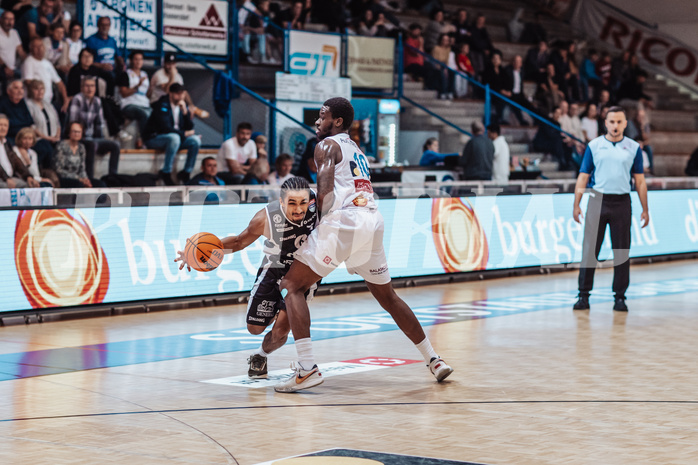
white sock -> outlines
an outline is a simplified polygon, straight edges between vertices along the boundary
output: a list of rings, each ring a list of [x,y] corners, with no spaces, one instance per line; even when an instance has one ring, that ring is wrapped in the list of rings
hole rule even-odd
[[[428,365],[432,358],[438,358],[438,356],[434,350],[428,338],[425,337],[423,341],[415,345],[416,347],[421,353],[425,360]]]
[[[315,364],[312,347],[312,342],[310,337],[294,341],[296,347],[300,365],[302,369],[308,371],[312,369]]]
[[[269,354],[264,351],[261,345],[254,354],[259,355],[266,358]]]

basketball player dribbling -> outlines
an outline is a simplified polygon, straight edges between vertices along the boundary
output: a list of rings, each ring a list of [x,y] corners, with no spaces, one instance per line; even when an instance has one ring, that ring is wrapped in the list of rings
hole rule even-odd
[[[306,239],[315,226],[317,219],[316,196],[304,178],[294,177],[287,180],[282,184],[279,200],[269,203],[266,207],[255,214],[246,229],[236,236],[229,236],[222,239],[224,253],[234,253],[247,247],[253,243],[261,236],[265,237],[263,262],[259,269],[249,300],[247,318],[247,330],[254,335],[260,335],[270,324],[275,323],[271,331],[266,334],[260,347],[248,359],[248,377],[253,378],[267,378],[267,356],[284,345],[290,331],[283,298],[280,292],[279,283],[290,267],[297,249]],[[175,262],[181,261],[180,270],[186,265],[191,272],[183,251],[179,251]],[[314,282],[305,293],[305,298],[311,300],[317,286]]]
[[[294,375],[274,388],[278,392],[293,392],[322,384],[324,380],[314,360],[310,335],[310,314],[304,294],[316,282],[330,273],[344,262],[348,271],[364,278],[369,290],[380,304],[391,316],[401,330],[416,346],[422,354],[430,370],[440,383],[454,371],[436,354],[412,310],[395,292],[392,286],[383,245],[384,223],[375,203],[367,159],[361,150],[350,138],[348,132],[354,118],[354,110],[350,102],[343,98],[331,98],[323,104],[316,125],[316,132],[319,142],[313,155],[318,169],[317,175],[319,223],[296,253],[294,262],[281,282],[280,288],[285,297],[287,315],[294,337],[299,360],[293,365]]]

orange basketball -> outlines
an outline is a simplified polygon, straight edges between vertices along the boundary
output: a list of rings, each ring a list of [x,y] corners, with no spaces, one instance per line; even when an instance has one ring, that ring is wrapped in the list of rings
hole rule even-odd
[[[224,257],[223,245],[220,239],[211,233],[203,232],[194,235],[186,240],[185,255],[187,263],[192,269],[203,272],[211,271],[219,266]]]

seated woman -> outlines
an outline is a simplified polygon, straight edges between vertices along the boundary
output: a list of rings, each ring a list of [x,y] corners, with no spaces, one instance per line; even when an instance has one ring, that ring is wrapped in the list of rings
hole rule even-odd
[[[438,153],[439,147],[439,140],[433,137],[427,139],[423,147],[423,153],[419,165],[422,166],[434,166],[439,163],[443,164],[446,157],[453,156],[459,156],[459,153],[448,153],[444,154]]]
[[[65,188],[98,187],[107,187],[102,181],[95,179],[89,179],[86,173],[85,166],[86,150],[84,145],[80,142],[83,136],[83,125],[77,122],[72,122],[69,127],[69,139],[62,141],[57,145],[54,157],[55,169],[60,181],[61,187]]]
[[[54,171],[49,169],[40,170],[38,163],[38,155],[31,147],[36,143],[37,139],[34,129],[28,127],[20,130],[15,139],[15,145],[12,149],[26,167],[30,175],[39,183],[40,187],[59,187],[58,177]]]
[[[53,146],[60,141],[61,128],[59,116],[54,107],[48,102],[44,100],[45,90],[45,85],[43,81],[39,80],[31,80],[27,82],[28,96],[29,98],[25,101],[35,124],[35,129],[37,138],[47,140]]]

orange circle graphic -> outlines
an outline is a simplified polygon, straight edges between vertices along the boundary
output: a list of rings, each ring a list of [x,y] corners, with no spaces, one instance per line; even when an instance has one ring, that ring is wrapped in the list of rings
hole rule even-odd
[[[442,198],[433,200],[432,207],[432,226],[433,238],[439,258],[446,272],[461,272],[486,269],[489,253],[487,239],[483,229],[471,205],[459,198]]]
[[[41,308],[102,303],[109,285],[109,270],[106,257],[95,232],[85,217],[77,209],[74,217],[65,210],[32,210],[19,212],[15,232],[15,263],[23,290],[32,308]]]

